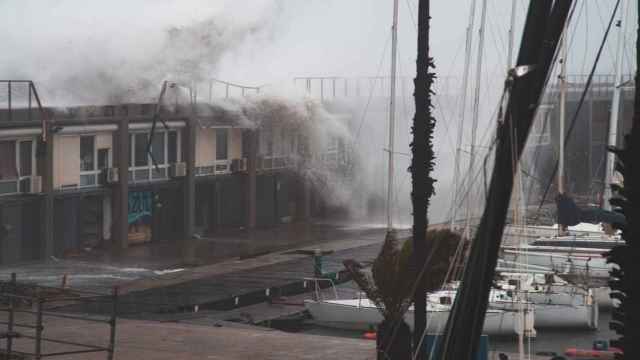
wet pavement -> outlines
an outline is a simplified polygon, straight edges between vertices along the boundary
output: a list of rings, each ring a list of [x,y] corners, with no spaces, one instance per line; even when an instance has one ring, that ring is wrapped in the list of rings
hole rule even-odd
[[[295,253],[284,254],[288,250],[305,248],[311,251],[315,246],[327,250],[342,250],[367,244],[380,242],[384,239],[385,227],[373,224],[358,225],[330,224],[287,224],[271,229],[263,229],[250,232],[238,231],[218,234],[212,237],[202,238],[194,241],[193,257],[189,263],[185,262],[183,247],[177,242],[152,243],[130,247],[122,251],[93,251],[63,259],[52,258],[44,262],[20,264],[0,268],[0,279],[8,279],[12,271],[18,275],[18,280],[49,286],[62,286],[66,274],[66,285],[73,288],[106,292],[116,285],[134,284],[143,288],[155,280],[169,279],[169,283],[158,282],[158,286],[163,286],[173,283],[192,280],[187,274],[197,277],[207,276],[209,271],[220,271],[208,269],[208,265],[233,261],[235,265],[228,267],[222,266],[226,271],[238,266],[238,262],[247,264],[249,268],[271,263],[291,260],[303,256]],[[263,264],[255,261],[271,254],[278,254],[276,258],[270,260]]]
[[[231,324],[213,326],[120,319],[117,323],[115,359],[150,359],[163,360],[186,359],[222,359],[226,360],[243,359],[310,359],[318,360],[331,359],[375,359],[375,343],[367,340],[285,333],[269,329]],[[108,340],[108,326],[96,323],[45,317],[43,335],[48,338],[105,347]],[[46,354],[67,351],[76,351],[84,348],[44,341],[42,351]],[[14,340],[14,350],[29,353],[35,353],[33,340],[24,337]],[[104,353],[64,355],[64,359],[104,359],[108,356]],[[28,315],[18,314],[17,321],[24,323],[32,322]],[[33,336],[35,331],[27,329],[24,333]],[[5,320],[1,315],[0,319]]]

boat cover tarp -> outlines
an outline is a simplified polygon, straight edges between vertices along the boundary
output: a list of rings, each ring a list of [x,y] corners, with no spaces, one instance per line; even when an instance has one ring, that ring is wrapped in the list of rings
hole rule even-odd
[[[623,214],[614,211],[610,211],[597,207],[590,207],[583,209],[577,206],[571,197],[565,194],[561,194],[557,196],[558,224],[568,226],[574,226],[582,222],[595,224],[599,223],[620,224],[625,224],[625,219]]]

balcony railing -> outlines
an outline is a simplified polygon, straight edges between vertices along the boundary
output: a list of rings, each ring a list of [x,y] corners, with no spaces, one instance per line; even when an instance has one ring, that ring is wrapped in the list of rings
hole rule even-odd
[[[203,176],[220,175],[227,174],[231,173],[231,160],[215,160],[213,165],[205,166],[200,166],[195,168],[195,172],[196,176]]]
[[[100,182],[100,176],[101,170],[93,170],[89,171],[81,171],[80,174],[80,182],[79,187],[88,187],[102,185]]]
[[[285,155],[283,156],[266,156],[262,157],[259,163],[259,168],[263,170],[270,170],[283,169],[294,165],[293,157]]]
[[[0,122],[37,121],[42,121],[45,114],[43,109],[37,92],[33,82],[26,80],[0,80]]]
[[[169,164],[159,164],[157,168],[154,166],[130,167],[128,173],[128,180],[130,183],[145,182],[161,180],[164,180],[168,178],[168,172]]]

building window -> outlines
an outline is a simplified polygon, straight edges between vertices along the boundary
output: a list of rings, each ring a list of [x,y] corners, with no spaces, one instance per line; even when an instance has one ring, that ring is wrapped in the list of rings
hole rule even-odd
[[[216,129],[216,160],[228,160],[228,129]]]
[[[80,139],[80,167],[81,171],[90,171],[95,169],[95,136],[82,136]]]
[[[20,153],[19,157],[20,161],[19,173],[21,177],[31,176],[33,171],[32,167],[33,147],[33,141],[19,141]]]
[[[17,185],[18,174],[16,164],[16,141],[0,141],[0,194],[14,193],[18,191],[18,183]]]
[[[30,178],[34,173],[34,152],[35,141],[31,140],[6,140],[0,142],[0,194],[7,194],[28,191]]]
[[[165,138],[164,133],[155,134],[152,141],[151,152],[155,164],[165,164],[165,150],[166,152],[165,143]]]
[[[28,192],[30,184],[30,178],[33,173],[33,156],[34,152],[33,150],[34,142],[29,140],[30,141],[22,141],[18,142],[19,150],[19,168],[18,170],[20,178],[20,192]]]
[[[96,167],[97,163],[97,158],[95,142],[95,136],[91,135],[92,136],[80,136],[80,186],[93,186],[97,185],[98,175],[98,171]]]
[[[168,146],[167,151],[168,161],[170,164],[179,162],[178,161],[178,141],[177,132],[175,131],[170,131],[168,134]]]
[[[149,161],[147,152],[148,140],[148,133],[140,133],[133,136],[135,153],[134,154],[134,163],[135,167],[148,166]]]
[[[131,134],[129,148],[134,150],[129,157],[130,164],[129,169],[129,181],[132,182],[156,180],[166,179],[168,176],[168,168],[170,164],[180,161],[179,138],[177,131],[156,131],[153,137],[150,150],[151,154],[147,153],[149,137],[149,133],[139,133]]]
[[[106,148],[102,149],[98,149],[98,169],[101,170],[105,169],[110,167],[110,149]]]

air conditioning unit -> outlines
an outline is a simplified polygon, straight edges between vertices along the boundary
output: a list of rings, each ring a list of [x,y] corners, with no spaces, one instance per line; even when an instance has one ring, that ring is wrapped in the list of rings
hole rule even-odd
[[[175,178],[176,177],[182,177],[186,176],[186,163],[182,162],[178,162],[180,163],[175,163],[171,164],[170,169],[170,176]]]
[[[247,161],[246,157],[241,159],[232,159],[231,164],[231,171],[234,172],[242,172],[247,171]]]
[[[42,177],[40,176],[31,176],[30,178],[28,192],[34,194],[43,192],[42,191]]]
[[[103,183],[110,184],[114,184],[118,182],[119,180],[119,175],[118,168],[107,168],[103,170],[103,174],[102,174],[104,181]]]

